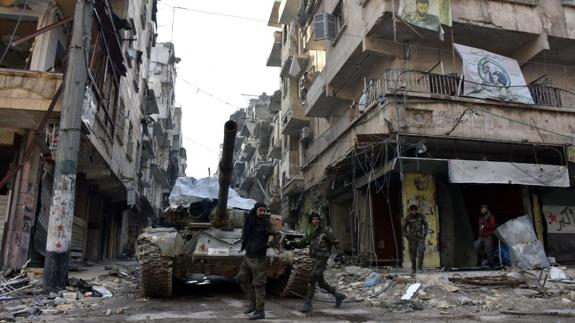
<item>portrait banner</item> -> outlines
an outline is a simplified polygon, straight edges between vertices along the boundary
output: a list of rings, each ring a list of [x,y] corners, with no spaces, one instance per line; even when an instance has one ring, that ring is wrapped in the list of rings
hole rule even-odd
[[[516,102],[528,104],[535,104],[532,98],[518,63],[515,59],[496,54],[480,49],[457,44],[454,44],[455,48],[462,59],[463,65],[463,72],[465,81],[463,94],[467,96],[504,101]]]
[[[452,26],[451,7],[451,0],[400,0],[399,10],[398,15],[404,20],[409,23],[419,27],[435,31],[440,31],[441,29],[440,25]]]

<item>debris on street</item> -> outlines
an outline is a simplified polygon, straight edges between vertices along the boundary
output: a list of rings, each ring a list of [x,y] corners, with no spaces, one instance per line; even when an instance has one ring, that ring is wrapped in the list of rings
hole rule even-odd
[[[30,269],[24,268],[17,274],[12,273],[10,278],[0,274],[0,322],[11,321],[18,317],[30,320],[36,317],[59,316],[65,315],[70,318],[85,316],[90,312],[102,306],[109,306],[108,302],[115,302],[114,298],[130,295],[138,295],[138,268],[133,262],[126,265],[119,265],[104,269],[103,265],[80,271],[76,273],[71,273],[65,289],[58,292],[46,293],[43,288],[41,279],[30,279]],[[113,311],[117,316],[122,314],[129,309],[122,307]]]

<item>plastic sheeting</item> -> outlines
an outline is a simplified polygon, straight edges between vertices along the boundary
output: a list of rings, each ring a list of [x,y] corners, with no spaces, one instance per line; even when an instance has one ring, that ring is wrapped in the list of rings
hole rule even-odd
[[[450,182],[455,183],[483,183],[506,184],[514,184],[538,186],[553,187],[570,187],[568,170],[567,166],[555,165],[531,164],[522,163],[500,162],[477,161],[471,160],[448,160]]]
[[[525,270],[529,269],[546,268],[551,266],[546,256],[542,242],[538,240],[530,219],[527,215],[507,221],[496,229],[495,234],[501,240],[509,247],[513,264],[520,268]]]
[[[196,180],[195,178],[189,177],[178,177],[169,197],[169,201],[171,205],[179,205],[188,206],[189,204],[199,202],[204,199],[208,199],[213,200],[218,198],[219,185],[217,177],[208,177]],[[234,190],[230,188],[228,196],[228,208],[235,208],[247,210],[251,210],[256,202],[256,200],[243,198]]]

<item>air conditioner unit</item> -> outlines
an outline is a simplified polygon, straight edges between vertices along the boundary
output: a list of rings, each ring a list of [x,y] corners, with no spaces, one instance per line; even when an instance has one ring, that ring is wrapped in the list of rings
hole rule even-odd
[[[337,30],[337,25],[335,16],[327,13],[320,13],[314,15],[313,26],[314,24],[314,36],[316,41],[321,40],[334,40],[336,36]]]
[[[306,145],[310,143],[312,139],[312,133],[310,128],[308,127],[303,127],[301,130],[300,137],[300,141],[301,143]]]

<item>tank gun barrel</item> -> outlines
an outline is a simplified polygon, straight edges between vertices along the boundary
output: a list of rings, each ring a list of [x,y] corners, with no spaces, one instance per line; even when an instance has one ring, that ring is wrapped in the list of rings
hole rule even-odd
[[[213,220],[214,227],[224,227],[227,223],[227,205],[229,189],[231,182],[233,167],[233,158],[237,129],[236,121],[230,120],[224,124],[224,138],[221,159],[219,165],[219,185],[218,200]]]

